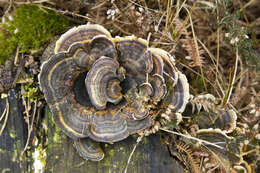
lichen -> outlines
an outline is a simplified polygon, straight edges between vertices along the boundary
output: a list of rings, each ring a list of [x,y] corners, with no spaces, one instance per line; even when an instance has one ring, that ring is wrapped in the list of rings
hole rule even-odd
[[[22,5],[14,10],[11,18],[7,19],[5,23],[0,25],[0,40],[4,40],[0,44],[0,63],[3,63],[5,59],[7,59],[16,49],[18,45],[20,52],[27,52],[37,50],[49,40],[54,35],[64,30],[70,23],[69,21],[60,15],[52,11],[40,9],[38,6],[32,5]]]

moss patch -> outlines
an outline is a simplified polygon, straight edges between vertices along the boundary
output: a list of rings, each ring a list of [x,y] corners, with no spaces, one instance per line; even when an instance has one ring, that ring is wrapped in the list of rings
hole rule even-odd
[[[52,11],[40,9],[38,6],[32,5],[22,5],[16,8],[12,16],[7,20],[5,24],[0,24],[0,40],[2,40],[0,43],[0,64],[7,58],[15,51],[17,46],[19,46],[21,52],[26,52],[39,49],[40,47],[54,35],[66,29],[66,28],[70,23],[69,21],[60,15]]]
[[[0,44],[0,64],[2,64],[12,53],[13,52],[15,51],[17,44],[17,43],[14,37],[13,38],[7,30],[6,32],[6,30],[2,24],[0,24],[0,41],[1,39]]]

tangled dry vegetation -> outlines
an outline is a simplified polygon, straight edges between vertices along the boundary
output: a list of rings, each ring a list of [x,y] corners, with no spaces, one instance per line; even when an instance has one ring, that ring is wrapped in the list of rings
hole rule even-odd
[[[181,124],[177,127],[167,129],[163,135],[171,155],[181,161],[186,169],[192,172],[255,172],[259,172],[260,158],[259,150],[260,132],[259,124],[260,116],[260,48],[259,44],[260,34],[260,2],[256,0],[211,0],[207,1],[201,0],[132,0],[125,1],[113,0],[99,1],[77,0],[68,1],[64,0],[40,0],[36,1],[16,0],[0,0],[0,14],[3,19],[11,17],[16,8],[22,5],[33,5],[44,11],[48,10],[59,14],[71,22],[70,26],[66,25],[65,29],[88,22],[104,25],[115,36],[134,35],[149,40],[149,47],[160,47],[175,56],[178,68],[187,76],[190,86],[190,92],[194,95],[209,93],[216,97],[217,108],[226,109],[233,109],[237,115],[237,125],[234,131],[228,134],[228,138],[216,133],[220,142],[207,136],[207,141],[223,147],[222,151],[209,145],[203,144],[201,140],[207,135],[200,135],[195,132],[199,129],[198,120],[199,113],[186,113]],[[12,87],[16,86],[20,87],[26,110],[25,115],[29,132],[36,128],[31,127],[35,125],[33,116],[29,115],[39,103],[44,101],[37,85],[37,77],[41,61],[42,49],[33,50],[29,49],[21,50],[18,43],[14,50],[14,58],[8,59],[0,69],[0,89],[3,93]],[[0,127],[4,130],[4,113],[0,118]],[[238,160],[224,154],[239,154]],[[41,46],[46,47],[51,40],[44,41]],[[202,139],[192,141],[190,137],[197,138]],[[2,32],[2,24],[0,24],[0,32]],[[202,101],[202,107],[207,103]],[[231,141],[225,141],[231,136]],[[28,146],[32,142],[28,141]]]

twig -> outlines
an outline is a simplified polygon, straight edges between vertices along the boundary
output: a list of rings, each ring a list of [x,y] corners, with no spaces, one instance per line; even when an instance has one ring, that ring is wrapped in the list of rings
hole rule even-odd
[[[170,1],[168,1],[167,6],[166,13],[166,17],[165,28],[169,29],[168,28],[169,14],[171,12],[169,12],[171,7],[170,6]]]
[[[204,77],[202,75],[191,68],[187,65],[186,65],[180,61],[177,60],[178,63],[183,66],[197,75],[201,77]],[[216,87],[215,86],[211,81],[206,78],[205,79],[212,87]]]
[[[123,29],[119,26],[117,24],[113,23],[113,26],[123,33],[127,35],[131,35],[132,34],[128,32]]]
[[[216,64],[214,60],[214,56],[208,49],[205,45],[206,44],[201,43],[203,42],[197,38],[197,42],[198,40],[199,42],[202,46],[209,56],[216,69],[218,69],[218,66],[220,65],[216,65]],[[221,92],[222,96],[219,94],[218,90],[216,90],[217,93],[219,97],[223,97],[225,95],[224,92],[224,91],[222,87],[217,79],[216,77],[216,79],[216,81]],[[213,73],[216,74],[216,76],[217,78],[217,71],[216,73],[215,70],[212,70]]]
[[[51,0],[37,0],[39,1],[34,1],[20,2],[14,2],[14,4],[21,5],[35,4],[48,3],[52,5],[55,5],[55,3],[50,1]]]
[[[184,0],[180,7],[179,6],[178,4],[177,7],[177,8],[174,18],[173,18],[171,23],[169,24],[171,25],[175,22],[173,21],[177,21],[176,20],[179,16],[179,14],[182,9],[186,4],[186,0]],[[182,30],[186,23],[186,18],[185,21],[182,26],[181,25],[180,32]],[[190,15],[189,13],[187,17]],[[179,5],[179,0],[178,3]]]
[[[97,6],[92,7],[91,10],[95,10],[100,8],[108,2],[106,1],[105,1],[101,2],[102,3],[95,5]]]
[[[138,137],[137,142],[134,147],[132,151],[129,156],[128,160],[124,173],[127,173],[128,165],[129,165],[134,152],[135,151],[138,144],[139,144],[143,137],[143,135]]]
[[[55,3],[50,1],[51,0],[45,0],[31,1],[22,2],[18,2],[11,0],[10,1],[6,0],[0,0],[0,2],[7,3],[11,5],[13,4],[22,5],[37,4],[44,3],[48,3],[54,5],[55,5]]]
[[[255,4],[260,3],[256,1],[258,0],[251,0],[243,6],[240,10],[241,11],[242,11],[246,8],[250,6],[257,5]]]
[[[29,118],[30,117],[29,112],[27,107],[28,103],[27,105],[24,97],[23,101],[24,101],[26,115],[28,119],[28,127],[27,125],[28,129],[28,135],[27,139],[26,144],[22,152],[21,151],[20,159],[20,161],[22,157],[25,151],[26,151],[29,144],[30,139],[32,130],[33,130],[33,125],[36,113],[37,104],[37,100],[35,101],[34,102],[34,107],[32,119],[31,123],[30,125]]]
[[[76,17],[74,16],[86,19],[91,22],[95,23],[95,21],[94,21],[90,18],[86,16],[73,12],[67,10],[65,11],[56,9],[49,7],[39,4],[39,6],[38,4],[39,8],[43,8],[54,11],[63,15],[68,14],[74,17]]]
[[[160,128],[160,130],[170,133],[181,136],[186,138],[195,140],[201,143],[204,143],[208,145],[211,145],[220,149],[224,149],[224,148],[215,144],[201,139],[186,135],[180,133],[165,129],[166,128]]]
[[[219,59],[220,47],[220,27],[218,27],[217,30],[217,58],[216,62],[217,60],[216,64],[217,62],[216,69],[216,80],[217,82],[217,78],[219,71],[218,72],[219,68],[218,70],[219,63]],[[217,8],[217,21],[219,24],[219,11],[217,6],[216,10]],[[218,7],[218,3],[216,0],[216,4]]]
[[[158,32],[158,30],[163,18],[164,18],[165,14],[166,13],[163,13],[158,22],[155,26],[155,32]]]
[[[137,6],[140,7],[144,8],[145,7],[131,0],[128,0],[128,1]],[[164,13],[159,10],[155,10],[150,8],[146,8],[150,11],[152,11],[156,13]]]
[[[19,66],[20,65],[20,61],[19,56],[20,45],[18,45],[16,51],[14,62],[15,67],[16,66]]]
[[[253,149],[248,151],[241,154],[243,156],[247,155],[254,152],[258,152],[260,151],[256,148]]]
[[[151,32],[149,32],[147,37],[148,47],[150,44]]]
[[[223,105],[227,104],[229,101],[231,96],[235,81],[237,73],[238,60],[239,58],[238,51],[238,47],[236,44],[236,56],[235,67],[233,76],[232,81],[228,90],[228,93],[227,94],[223,100]],[[228,99],[225,99],[226,98]]]
[[[9,104],[8,97],[6,97],[6,106],[4,111],[2,115],[1,114],[0,123],[3,118],[5,115],[5,119],[2,127],[0,131],[0,136],[1,136],[6,126],[9,114]]]
[[[7,106],[6,106],[0,118],[0,122],[1,122],[3,118],[4,118],[7,111]]]

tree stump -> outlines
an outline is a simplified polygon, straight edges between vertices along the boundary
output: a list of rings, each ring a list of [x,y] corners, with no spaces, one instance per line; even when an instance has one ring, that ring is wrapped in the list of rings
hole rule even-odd
[[[8,93],[9,113],[5,129],[0,137],[0,173],[9,172],[13,173],[26,172],[31,172],[32,166],[31,158],[24,158],[21,162],[19,158],[24,148],[27,138],[27,125],[24,120],[23,115],[23,108],[19,99],[17,92],[12,88]],[[6,109],[7,99],[0,99],[0,116],[3,114],[5,107]],[[0,129],[3,126],[6,115],[0,123]]]
[[[101,144],[105,154],[104,159],[98,162],[87,161],[80,157],[76,150],[73,146],[73,141],[69,138],[53,123],[51,113],[47,109],[45,114],[48,119],[48,146],[47,150],[46,171],[49,172],[68,172],[66,173],[75,172],[79,173],[88,172],[94,172],[101,173],[112,172],[116,173],[120,172],[124,172],[130,155],[136,142],[136,138],[131,136],[124,140],[113,144]],[[143,173],[155,173],[159,172],[166,173],[180,173],[185,172],[181,166],[175,159],[171,157],[167,149],[166,145],[161,144],[160,135],[151,135],[146,137],[138,144],[136,149],[128,166],[128,172]]]
[[[47,145],[43,144],[46,155],[44,159],[45,163],[43,172],[82,173],[88,172],[91,173],[124,172],[131,152],[136,143],[136,137],[131,136],[122,141],[111,144],[103,143],[102,148],[104,149],[105,155],[104,159],[98,162],[87,161],[80,157],[73,145],[73,141],[66,136],[54,123],[49,109],[46,107],[43,117],[40,121],[47,122]],[[33,167],[34,160],[30,157],[23,156],[21,162],[19,157],[25,146],[27,138],[27,125],[23,117],[23,107],[16,91],[13,89],[8,92],[8,99],[10,110],[7,123],[5,129],[0,137],[0,173],[9,172],[15,173],[24,172],[33,172],[34,168]],[[155,173],[159,172],[164,173],[183,173],[184,171],[180,163],[179,163],[172,157],[170,155],[166,145],[160,140],[160,134],[144,137],[137,147],[128,166],[128,173],[143,173],[147,172],[151,173]],[[2,114],[6,106],[6,99],[1,99],[0,104],[0,113]],[[34,152],[34,147],[28,152],[30,153]],[[1,121],[0,128],[3,125],[3,121]]]

